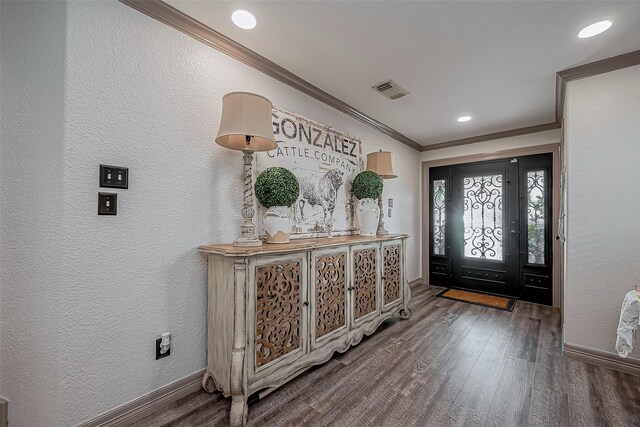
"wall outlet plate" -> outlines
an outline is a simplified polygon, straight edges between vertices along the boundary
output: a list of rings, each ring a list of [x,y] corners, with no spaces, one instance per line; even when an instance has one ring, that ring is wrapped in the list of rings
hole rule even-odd
[[[389,198],[388,201],[388,206],[389,208],[393,207],[393,198]]]
[[[99,192],[98,203],[98,215],[117,215],[117,193],[109,193]]]
[[[390,207],[388,210],[388,215],[386,215],[390,218],[392,215],[391,216],[392,212],[392,210]]]
[[[166,353],[162,354],[160,352],[160,344],[162,340],[163,339],[159,338],[156,341],[156,360],[167,357],[169,356],[171,352],[171,348],[168,349]]]
[[[100,164],[100,187],[119,188],[128,189],[128,168],[124,167],[106,165]]]

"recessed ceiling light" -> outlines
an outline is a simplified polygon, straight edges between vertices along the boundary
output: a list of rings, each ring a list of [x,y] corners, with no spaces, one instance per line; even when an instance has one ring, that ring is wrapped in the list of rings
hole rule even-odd
[[[612,26],[612,21],[608,20],[602,20],[604,21],[597,22],[586,27],[581,30],[578,34],[578,38],[589,38],[602,33],[607,30]]]
[[[457,119],[458,122],[466,122],[471,120],[473,118],[470,116],[462,116]]]
[[[238,10],[232,13],[232,20],[235,25],[243,29],[253,29],[256,25],[256,19],[253,14],[247,11],[243,10]]]

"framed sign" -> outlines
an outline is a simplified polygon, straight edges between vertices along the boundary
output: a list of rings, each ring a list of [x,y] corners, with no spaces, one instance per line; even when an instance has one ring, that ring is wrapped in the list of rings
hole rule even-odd
[[[342,235],[353,234],[356,229],[351,191],[351,183],[356,174],[363,170],[361,143],[359,139],[327,126],[274,106],[273,113],[273,132],[279,148],[258,154],[256,162],[256,175],[270,167],[276,166],[288,168],[296,175],[300,184],[300,196],[292,208],[294,223],[293,238],[326,236],[329,231],[334,235]],[[259,235],[263,234],[262,220],[265,210],[262,206],[258,206],[257,224]]]

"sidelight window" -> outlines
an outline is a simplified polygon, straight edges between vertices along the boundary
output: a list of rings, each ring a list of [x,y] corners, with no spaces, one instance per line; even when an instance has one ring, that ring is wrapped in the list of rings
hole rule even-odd
[[[446,196],[446,181],[443,179],[433,181],[433,207],[432,211],[433,219],[433,255],[445,255],[445,238]]]
[[[545,227],[545,170],[533,170],[527,172],[527,234],[528,256],[528,263],[545,265],[545,235],[544,231]]]

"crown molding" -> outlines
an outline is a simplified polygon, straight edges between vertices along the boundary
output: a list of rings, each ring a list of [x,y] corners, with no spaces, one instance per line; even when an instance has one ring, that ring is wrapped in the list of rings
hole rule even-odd
[[[555,115],[557,123],[562,123],[566,88],[568,82],[609,72],[637,65],[640,65],[640,50],[630,52],[604,59],[560,71],[556,73],[556,88]]]
[[[474,143],[487,141],[528,134],[559,128],[560,126],[556,121],[548,123],[513,129],[509,130],[460,139],[422,146],[420,151],[424,152]]]
[[[394,129],[366,114],[296,75],[275,63],[209,27],[161,0],[119,0],[123,3],[194,38],[199,41],[220,51],[245,64],[252,67],[277,80],[312,97],[345,114],[414,149],[419,151],[422,146]]]
[[[422,145],[334,96],[303,79],[275,63],[200,22],[161,0],[118,0],[123,3],[161,22],[174,28],[207,45],[216,49],[241,62],[299,91],[308,95],[345,114],[418,151],[423,152],[533,133],[560,128],[562,123],[566,85],[569,81],[592,76],[640,64],[640,50],[635,51],[556,72],[555,107],[555,121],[547,123],[426,145]]]

